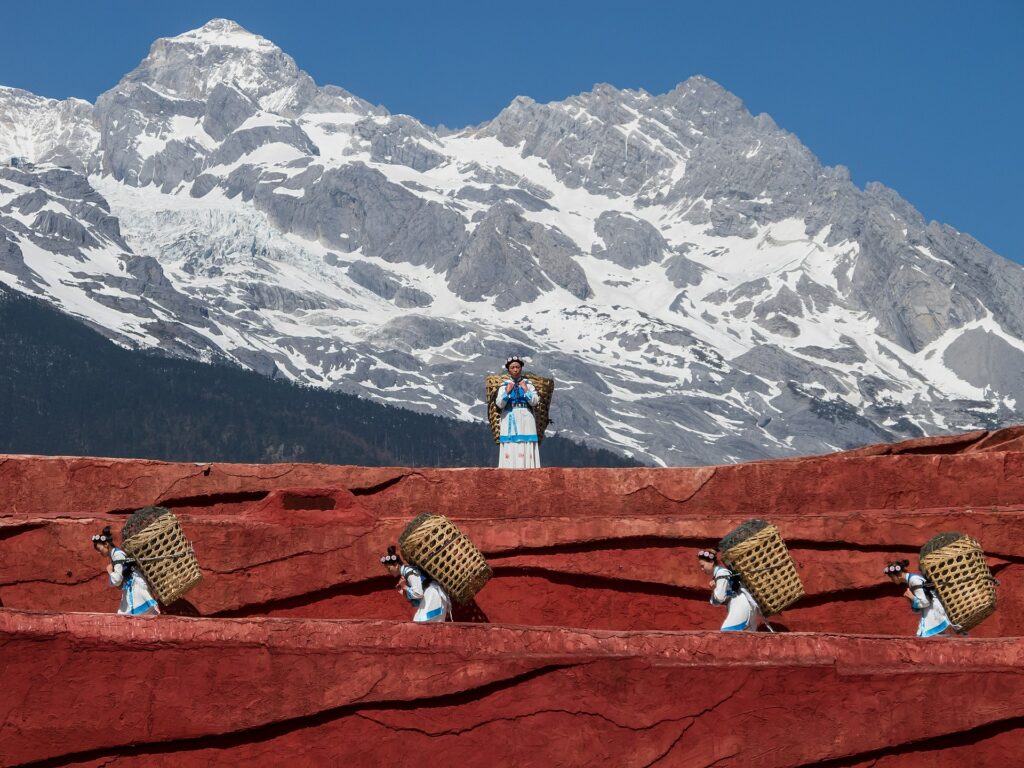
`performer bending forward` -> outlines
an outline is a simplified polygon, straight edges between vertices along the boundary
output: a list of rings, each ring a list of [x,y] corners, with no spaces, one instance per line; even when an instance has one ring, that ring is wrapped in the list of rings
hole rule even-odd
[[[387,553],[380,560],[389,574],[399,579],[396,588],[408,601],[415,610],[413,621],[419,623],[435,623],[447,621],[451,613],[451,603],[448,595],[439,583],[430,578],[425,572],[415,566],[403,563],[395,546],[390,546]]]
[[[106,569],[108,573],[110,586],[121,588],[121,602],[117,613],[123,615],[156,615],[160,613],[159,605],[152,595],[150,588],[138,566],[132,563],[124,551],[114,545],[111,529],[108,525],[101,533],[92,536],[92,542],[95,550],[109,560]]]
[[[885,574],[894,584],[906,584],[904,595],[910,603],[913,611],[920,614],[916,637],[930,637],[941,633],[953,626],[949,621],[944,608],[932,589],[926,586],[927,580],[922,574],[910,572],[908,559],[888,563],[884,570]]]
[[[501,412],[498,468],[523,469],[540,468],[539,447],[536,423],[532,409],[539,401],[539,395],[531,382],[522,376],[523,362],[517,355],[507,358],[505,366],[509,373],[509,378],[503,380],[496,393],[495,403]]]
[[[712,605],[725,605],[727,609],[726,618],[721,627],[720,631],[756,631],[760,618],[760,609],[749,591],[729,569],[717,563],[717,554],[712,550],[699,550],[698,555],[699,564],[703,572],[713,577],[710,584],[713,590],[710,601]]]

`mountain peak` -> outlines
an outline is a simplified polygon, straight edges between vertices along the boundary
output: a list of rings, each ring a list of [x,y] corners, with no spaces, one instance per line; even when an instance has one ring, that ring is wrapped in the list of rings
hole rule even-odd
[[[174,37],[161,38],[154,42],[148,55],[135,70],[124,77],[123,83],[142,83],[161,93],[178,99],[205,100],[219,84],[229,85],[270,111],[291,111],[314,98],[317,90],[311,78],[297,67],[295,61],[272,42],[243,28],[233,20],[216,18],[198,28]]]
[[[276,50],[277,46],[268,40],[247,30],[236,22],[228,19],[217,18],[209,21],[201,27],[186,32],[172,38],[163,38],[166,42],[197,45],[207,47],[215,46],[241,49],[266,50]]]

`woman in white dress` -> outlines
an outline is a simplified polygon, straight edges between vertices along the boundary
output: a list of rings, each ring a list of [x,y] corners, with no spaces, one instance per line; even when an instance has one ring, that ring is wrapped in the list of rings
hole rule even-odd
[[[539,446],[536,422],[532,409],[539,401],[539,395],[531,382],[522,376],[523,362],[519,356],[511,356],[506,361],[505,366],[510,376],[500,383],[495,396],[495,404],[501,411],[498,468],[527,469],[540,467]]]
[[[137,565],[133,564],[127,554],[122,550],[114,546],[111,530],[108,525],[101,533],[91,536],[94,549],[109,560],[106,568],[110,585],[121,589],[121,600],[117,614],[134,616],[145,615],[156,615],[160,613],[159,604],[153,596],[149,586]]]
[[[911,604],[911,609],[920,615],[916,637],[931,637],[942,633],[953,626],[950,622],[943,606],[923,575],[909,571],[909,560],[889,562],[884,571],[885,575],[895,584],[907,585],[903,595]]]
[[[712,605],[724,605],[726,609],[726,617],[720,629],[724,632],[735,631],[757,631],[760,615],[760,610],[751,593],[730,570],[717,562],[717,555],[714,550],[699,550],[697,557],[701,571],[713,577],[709,583],[712,589],[712,595],[710,601]]]
[[[403,563],[394,546],[390,546],[387,554],[380,559],[389,574],[398,579],[397,589],[415,609],[413,621],[419,623],[437,623],[446,621],[452,612],[450,598],[440,584],[432,579],[424,572],[415,566]]]

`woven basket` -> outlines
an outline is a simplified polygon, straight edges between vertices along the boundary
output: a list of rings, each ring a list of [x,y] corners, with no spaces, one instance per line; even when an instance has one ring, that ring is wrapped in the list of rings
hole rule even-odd
[[[191,545],[186,539],[178,520],[168,509],[156,517],[146,526],[123,541],[123,548],[128,555],[137,562],[154,595],[162,604],[167,605],[176,601],[200,582],[202,575]],[[154,508],[147,508],[134,514],[147,513],[152,518]],[[137,528],[130,517],[125,530]]]
[[[921,568],[926,578],[932,583],[951,623],[966,631],[976,626],[996,610],[996,583],[986,562],[984,553],[979,543],[967,535],[921,557]]]
[[[537,428],[538,442],[543,442],[544,434],[550,420],[550,407],[555,384],[553,379],[541,377],[529,372],[521,374],[532,383],[539,396],[539,401],[532,409]],[[495,403],[495,397],[501,382],[508,379],[508,373],[488,375],[485,379],[485,398],[488,414],[488,418],[495,444],[500,444],[500,425],[501,411]]]
[[[805,594],[804,589],[792,559],[777,527],[770,524],[721,553],[722,562],[741,578],[765,616],[777,614],[794,603]]]
[[[424,513],[415,518],[407,527],[399,539],[399,547],[404,559],[420,568],[441,585],[454,600],[461,604],[468,603],[492,576],[492,570],[476,547],[449,519],[443,516]]]

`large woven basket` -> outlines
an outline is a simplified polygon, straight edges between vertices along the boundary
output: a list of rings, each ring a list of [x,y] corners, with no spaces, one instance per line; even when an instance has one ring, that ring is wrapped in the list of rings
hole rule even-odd
[[[544,434],[550,420],[550,408],[554,387],[554,380],[538,376],[530,372],[525,372],[521,374],[533,384],[539,396],[539,401],[532,409],[537,428],[538,442],[543,442]],[[485,379],[485,399],[487,406],[489,423],[492,431],[493,440],[497,445],[500,441],[500,425],[501,411],[495,403],[495,397],[501,382],[508,379],[508,373],[488,375]]]
[[[968,536],[962,536],[954,541],[922,555],[920,563],[924,575],[932,583],[951,623],[966,631],[976,626],[996,610],[996,582],[986,562],[984,553],[979,543]],[[930,548],[926,545],[923,552]]]
[[[777,614],[797,601],[805,592],[794,563],[777,527],[771,524],[766,524],[753,534],[721,552],[722,562],[742,579],[765,616]],[[732,537],[731,533],[722,540],[728,542]]]
[[[123,548],[128,555],[137,562],[154,595],[162,604],[167,605],[179,599],[201,581],[202,575],[191,545],[186,539],[176,516],[164,507],[150,507],[138,511],[131,516],[123,529]]]
[[[422,513],[409,524],[399,539],[399,547],[404,559],[420,568],[441,585],[450,596],[460,604],[468,603],[491,577],[492,571],[482,555],[469,539],[446,516]]]

